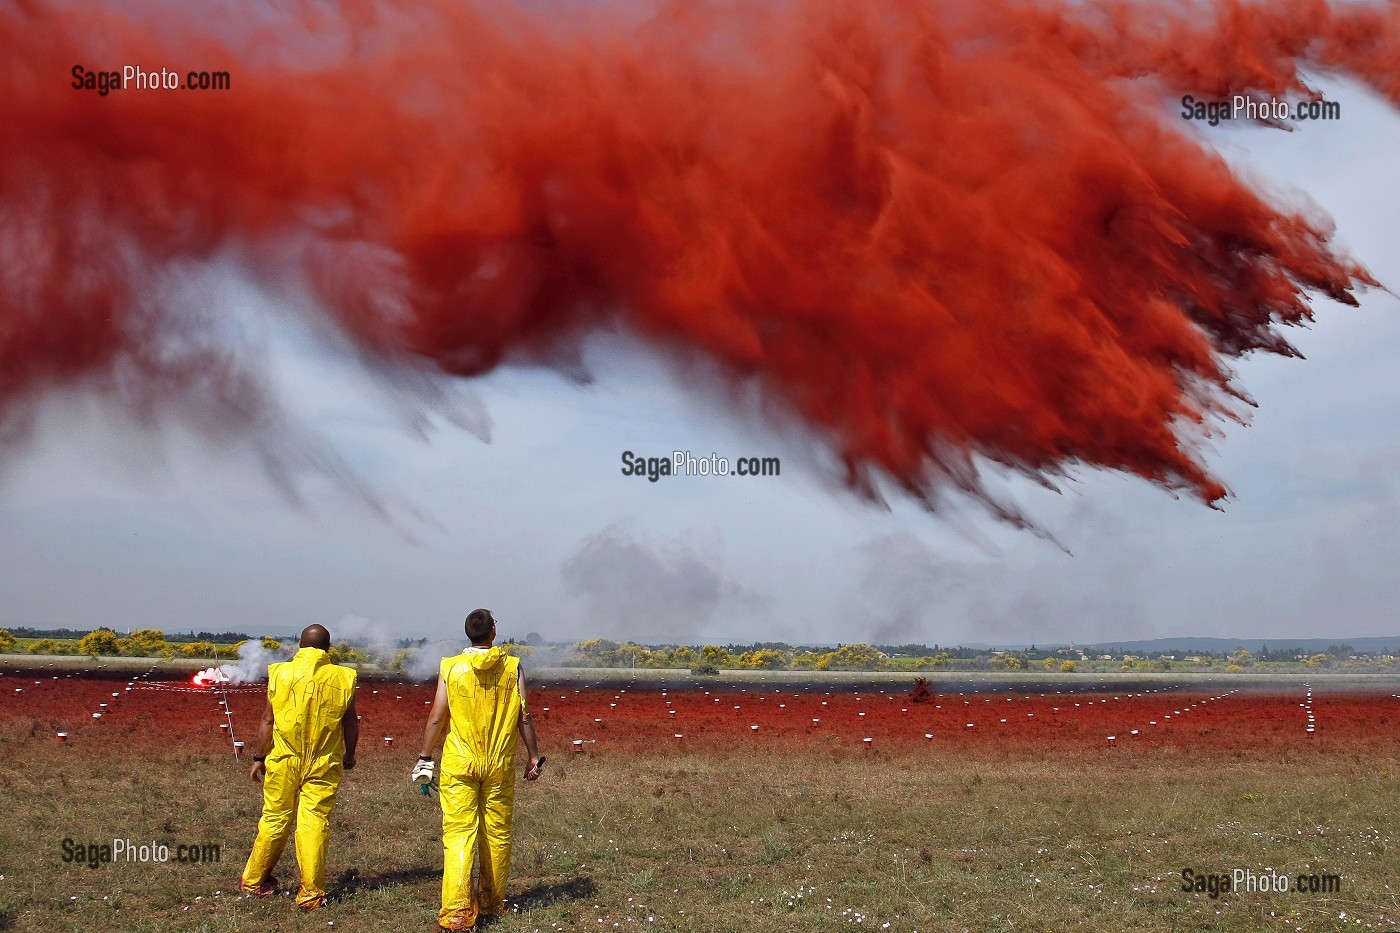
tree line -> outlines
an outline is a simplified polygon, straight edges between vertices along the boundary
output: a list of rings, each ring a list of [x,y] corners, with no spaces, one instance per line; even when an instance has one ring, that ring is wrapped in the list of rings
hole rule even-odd
[[[914,645],[878,646],[862,643],[841,645],[834,649],[818,646],[793,646],[776,642],[761,642],[750,645],[649,645],[598,638],[567,644],[548,643],[533,631],[522,641],[509,640],[502,645],[509,653],[551,666],[618,668],[688,669],[702,673],[721,670],[893,670],[924,671],[945,668],[964,670],[1073,672],[1083,667],[1073,649],[1041,649],[1034,647],[1016,651]],[[212,663],[236,659],[249,638],[238,633],[221,633],[236,640],[168,636],[158,629],[143,629],[123,635],[108,629],[75,634],[74,638],[24,636],[26,629],[0,630],[0,653],[206,659]],[[1391,659],[1356,658],[1350,645],[1332,645],[1326,651],[1303,656],[1263,648],[1257,656],[1242,648],[1217,657],[1204,653],[1180,660],[1122,657],[1122,671],[1161,671],[1215,668],[1234,673],[1267,664],[1300,663],[1307,668],[1355,667],[1360,664],[1394,665]],[[403,671],[426,640],[405,639],[387,650],[340,642],[329,650],[332,662],[373,665]],[[259,640],[265,650],[275,650],[294,642],[263,635]],[[1099,658],[1091,666],[1102,671]]]

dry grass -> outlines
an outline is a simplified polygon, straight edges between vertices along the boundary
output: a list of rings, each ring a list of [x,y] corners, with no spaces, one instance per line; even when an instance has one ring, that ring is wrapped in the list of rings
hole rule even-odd
[[[1181,930],[1338,929],[1343,911],[1352,929],[1400,929],[1396,890],[1400,861],[1393,830],[1397,756],[1323,755],[1306,748],[1269,757],[1202,760],[1177,751],[1121,749],[1088,755],[970,752],[948,759],[932,748],[896,754],[824,745],[784,759],[763,755],[699,756],[668,748],[642,758],[603,755],[553,760],[543,781],[519,789],[512,894],[520,912],[492,926],[498,931],[653,929],[709,931],[876,930]],[[332,866],[337,903],[321,914],[297,917],[287,896],[260,903],[231,895],[258,817],[258,793],[233,761],[170,749],[133,749],[129,756],[92,755],[11,733],[0,740],[0,782],[10,811],[0,830],[0,928],[30,930],[432,929],[441,865],[436,801],[418,796],[405,780],[414,753],[372,756],[347,780],[334,819]],[[64,836],[83,841],[120,838],[219,842],[224,860],[218,866],[110,865],[93,870],[60,861]],[[1341,874],[1341,895],[1232,894],[1217,900],[1180,891],[1180,870],[1224,871],[1238,866]],[[278,875],[289,882],[295,873],[290,846]]]

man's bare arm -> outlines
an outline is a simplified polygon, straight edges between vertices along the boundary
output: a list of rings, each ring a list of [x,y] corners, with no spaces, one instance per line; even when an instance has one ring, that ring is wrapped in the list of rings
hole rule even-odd
[[[253,750],[254,759],[264,759],[269,753],[272,745],[275,717],[272,704],[269,699],[266,704],[259,730],[259,735]],[[265,772],[265,763],[260,760],[254,760],[250,770],[250,779],[255,781],[262,777]]]
[[[444,679],[439,675],[435,698],[432,705],[428,722],[425,728],[420,758],[425,759],[431,758],[447,721],[449,712],[448,708],[447,687]]]
[[[357,762],[356,755],[359,733],[358,716],[353,695],[342,719],[341,725],[344,742],[344,748],[343,769],[348,770],[353,769]]]
[[[529,758],[529,763],[525,773],[526,780],[535,780],[539,775],[539,758],[537,737],[526,699],[525,683],[522,668],[518,673],[517,687],[521,702],[522,710],[518,726],[519,735],[525,742]]]

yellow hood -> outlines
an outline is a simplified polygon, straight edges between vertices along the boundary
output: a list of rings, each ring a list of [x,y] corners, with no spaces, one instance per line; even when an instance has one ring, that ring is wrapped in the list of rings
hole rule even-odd
[[[467,662],[475,671],[486,671],[502,663],[507,656],[505,650],[500,647],[493,647],[485,652],[471,651],[467,653]]]

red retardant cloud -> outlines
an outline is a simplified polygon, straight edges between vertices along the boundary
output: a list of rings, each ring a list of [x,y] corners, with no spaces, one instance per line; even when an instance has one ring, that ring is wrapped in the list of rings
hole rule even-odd
[[[1400,7],[1345,4],[916,2],[912,0],[542,5],[359,2],[337,16],[300,2],[230,25],[198,5],[125,12],[26,0],[0,16],[0,432],[21,423],[25,404],[53,387],[88,379],[137,408],[180,404],[207,423],[256,433],[265,403],[258,381],[226,356],[210,323],[171,307],[169,281],[194,262],[232,256],[258,281],[304,280],[367,358],[477,376],[513,359],[566,356],[594,328],[617,325],[668,352],[710,363],[735,382],[749,381],[833,446],[859,490],[883,474],[930,502],[949,484],[977,493],[976,454],[1048,481],[1076,464],[1122,470],[1213,503],[1227,491],[1203,466],[1196,438],[1249,400],[1232,382],[1231,361],[1252,350],[1293,355],[1279,327],[1310,321],[1309,292],[1354,305],[1353,288],[1376,282],[1330,248],[1328,219],[1283,211],[1253,190],[1178,116],[1180,95],[1311,95],[1298,70],[1312,66],[1352,75],[1400,103]],[[77,66],[228,71],[229,91],[74,90]]]

